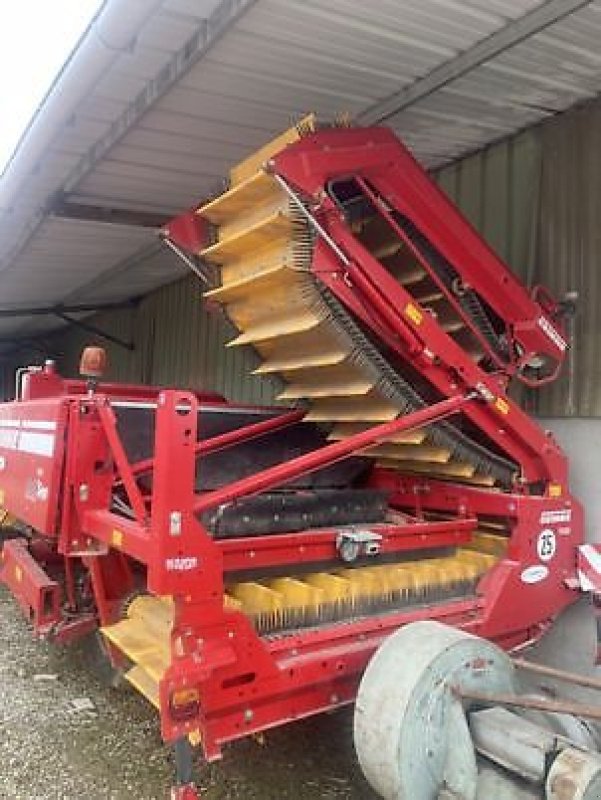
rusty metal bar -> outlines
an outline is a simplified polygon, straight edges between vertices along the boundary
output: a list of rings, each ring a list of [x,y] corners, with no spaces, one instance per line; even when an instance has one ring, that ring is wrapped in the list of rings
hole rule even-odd
[[[530,709],[559,714],[567,714],[593,720],[601,721],[601,708],[565,700],[549,700],[536,697],[515,695],[507,693],[490,693],[453,687],[453,691],[459,698],[471,700],[489,706],[503,706]]]
[[[601,679],[586,676],[545,665],[539,664],[522,659],[514,658],[512,660],[515,667],[521,670],[547,677],[554,678],[560,681],[588,688],[601,690]]]

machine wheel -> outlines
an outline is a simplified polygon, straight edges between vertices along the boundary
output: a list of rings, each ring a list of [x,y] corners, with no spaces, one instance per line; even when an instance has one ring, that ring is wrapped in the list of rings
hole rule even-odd
[[[464,707],[453,691],[453,687],[490,692],[513,692],[514,672],[510,659],[504,652],[488,641],[433,621],[411,623],[400,629],[386,640],[372,658],[363,676],[356,701],[354,721],[354,739],[359,762],[368,781],[384,800],[435,800],[444,796],[475,800],[477,788],[477,764]]]

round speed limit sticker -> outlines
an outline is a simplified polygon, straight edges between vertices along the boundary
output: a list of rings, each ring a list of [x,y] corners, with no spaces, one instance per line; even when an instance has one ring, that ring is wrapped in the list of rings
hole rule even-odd
[[[555,556],[557,548],[557,541],[555,532],[551,529],[544,529],[539,533],[537,540],[537,551],[539,559],[544,562],[550,561]]]

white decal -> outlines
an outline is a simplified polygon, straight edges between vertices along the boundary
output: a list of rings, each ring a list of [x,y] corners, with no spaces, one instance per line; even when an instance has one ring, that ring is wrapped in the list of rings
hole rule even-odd
[[[26,484],[25,495],[26,499],[35,502],[39,501],[45,503],[48,499],[49,491],[48,486],[44,485],[38,478],[33,479],[29,479]]]
[[[601,576],[601,554],[593,544],[585,544],[579,548],[581,553],[588,561],[595,572]]]
[[[13,450],[17,449],[17,444],[19,433],[19,431],[15,429],[0,429],[0,447]]]
[[[169,528],[171,536],[177,536],[181,535],[182,529],[182,513],[179,511],[171,511],[169,519]]]
[[[165,564],[167,571],[184,572],[196,569],[198,565],[198,557],[176,557],[166,559]]]
[[[547,525],[559,523],[566,523],[571,521],[572,512],[571,509],[560,509],[556,510],[551,510],[543,511],[540,516],[540,524]]]
[[[542,316],[538,318],[538,324],[539,326],[547,336],[557,347],[562,352],[566,350],[567,344],[555,327],[551,324],[547,318]]]
[[[57,422],[52,420],[16,419],[2,418],[4,419],[0,419],[0,427],[18,428],[23,427],[38,430],[48,430],[53,431],[57,429]]]
[[[555,533],[552,529],[548,528],[541,531],[537,539],[537,551],[539,559],[544,562],[550,561],[555,556],[557,548],[557,541]]]
[[[15,450],[34,455],[51,457],[54,453],[56,435],[54,434],[22,430],[15,428],[12,429],[0,427],[0,448]]]
[[[521,580],[523,583],[532,585],[540,582],[549,576],[549,568],[543,565],[533,565],[523,570],[521,574]]]
[[[34,429],[39,430],[56,430],[58,424],[54,421],[48,420],[30,420],[26,419],[21,422],[22,427]]]
[[[598,589],[598,585],[592,582],[588,577],[583,571],[579,570],[578,572],[580,584],[581,591],[586,593],[591,592],[597,593]]]
[[[54,454],[55,434],[37,433],[25,431],[21,431],[17,448],[19,451],[37,455],[50,457]]]

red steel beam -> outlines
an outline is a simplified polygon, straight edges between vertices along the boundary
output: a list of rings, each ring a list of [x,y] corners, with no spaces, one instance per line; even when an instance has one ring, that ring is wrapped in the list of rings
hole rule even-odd
[[[329,445],[286,462],[279,464],[210,492],[197,499],[194,505],[194,511],[200,513],[212,507],[246,496],[259,493],[273,487],[286,483],[299,477],[341,460],[397,433],[419,427],[440,420],[458,412],[475,398],[474,394],[454,396],[428,407],[356,434],[345,440]]]
[[[30,553],[26,539],[16,538],[4,542],[4,546],[0,550],[0,582],[7,586],[33,624],[35,632],[39,634],[47,632],[62,619],[60,607],[61,591],[59,583],[52,579]]]
[[[230,572],[259,569],[292,564],[296,565],[322,561],[330,561],[339,558],[336,543],[340,529],[329,528],[325,529],[273,535],[261,535],[215,540],[222,553],[224,572]],[[381,535],[380,554],[458,546],[468,543],[477,524],[477,519],[469,518],[431,522],[410,522],[400,525],[377,523],[362,526],[371,532]]]
[[[96,509],[85,512],[82,527],[88,535],[108,545],[129,555],[142,563],[148,564],[153,555],[153,540],[151,530],[135,521],[125,518],[105,509]]]
[[[447,288],[442,280],[433,268],[425,254],[421,251],[398,223],[388,207],[374,192],[367,181],[358,175],[356,180],[373,205],[384,218],[425,270],[429,276],[444,294],[447,301],[476,338],[484,350],[500,370],[506,369],[509,365],[501,360],[498,355],[467,313],[451,292]],[[362,278],[360,271],[356,270],[360,276],[354,275],[355,280]],[[397,317],[401,316],[397,312]],[[393,328],[397,326],[393,324]]]
[[[121,439],[117,430],[114,412],[108,403],[102,399],[96,405],[97,411],[117,467],[137,521],[142,525],[146,522],[147,515],[146,508],[143,497],[135,480]]]

